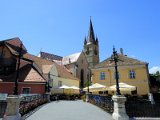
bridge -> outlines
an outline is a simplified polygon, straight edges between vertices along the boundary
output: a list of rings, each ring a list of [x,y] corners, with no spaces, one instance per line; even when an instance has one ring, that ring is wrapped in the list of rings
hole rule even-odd
[[[113,105],[113,101],[111,97],[112,96],[91,95],[89,97],[89,103],[79,99],[65,99],[61,100],[53,99],[58,101],[47,102],[49,101],[48,96],[47,94],[44,95],[39,95],[25,96],[21,98],[21,100],[19,108],[19,113],[21,114],[22,118],[21,120],[105,120],[103,119],[111,120],[113,119],[111,115],[112,114],[114,109]],[[129,95],[125,104],[126,111],[131,120],[160,120],[159,116],[160,110],[160,105],[158,102],[154,104],[151,104],[149,100],[148,102],[146,99],[139,98],[135,98],[131,96],[129,98]],[[1,100],[0,103],[0,120],[2,120],[3,115],[6,118],[5,113],[7,103],[5,100]],[[6,119],[9,120],[11,119]]]
[[[98,107],[86,102],[81,101],[83,100],[67,101],[63,101],[59,100],[61,101],[56,101],[48,103],[37,109],[31,113],[30,113],[26,116],[23,117],[23,119],[30,120],[112,120],[111,114],[110,114],[106,112],[100,108],[98,108]]]

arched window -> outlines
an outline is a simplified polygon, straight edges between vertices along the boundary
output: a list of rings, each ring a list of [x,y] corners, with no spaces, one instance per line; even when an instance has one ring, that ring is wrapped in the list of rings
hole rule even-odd
[[[129,78],[131,79],[135,79],[136,75],[134,70],[130,70],[129,73]]]

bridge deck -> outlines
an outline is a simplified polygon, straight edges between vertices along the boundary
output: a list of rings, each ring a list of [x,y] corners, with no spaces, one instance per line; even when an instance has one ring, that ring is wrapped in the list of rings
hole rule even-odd
[[[76,101],[58,101],[52,102],[48,104],[47,104],[42,107],[37,111],[26,119],[27,120],[112,120],[112,119],[111,115],[99,108],[91,104],[78,100]]]

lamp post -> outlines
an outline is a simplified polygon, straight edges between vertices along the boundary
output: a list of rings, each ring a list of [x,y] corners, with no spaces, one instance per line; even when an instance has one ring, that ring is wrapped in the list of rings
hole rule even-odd
[[[7,98],[7,106],[6,110],[5,115],[3,118],[3,120],[21,120],[21,114],[19,113],[19,109],[21,98],[22,97],[18,95],[18,79],[19,75],[20,61],[22,53],[22,44],[21,42],[20,47],[18,53],[19,53],[17,63],[17,70],[16,74],[15,83],[13,94],[14,95],[9,95]]]
[[[112,60],[114,61],[115,65],[115,71],[116,85],[116,95],[121,95],[119,87],[119,78],[117,65],[118,59],[118,55],[116,49],[115,51],[115,47],[113,47],[113,53]]]
[[[111,57],[115,64],[115,70],[116,86],[116,95],[114,95],[113,94],[112,99],[114,102],[114,110],[112,116],[114,120],[129,120],[129,116],[127,115],[125,107],[126,97],[122,95],[121,95],[119,87],[119,78],[117,64],[118,60],[118,56],[117,52],[113,46],[113,53],[112,57]]]
[[[18,64],[17,62],[18,66],[17,64],[17,69],[15,81],[14,92],[13,94],[16,95],[18,95],[18,83],[19,71],[20,65],[20,61],[22,54],[22,43],[20,43],[20,46],[18,58]]]

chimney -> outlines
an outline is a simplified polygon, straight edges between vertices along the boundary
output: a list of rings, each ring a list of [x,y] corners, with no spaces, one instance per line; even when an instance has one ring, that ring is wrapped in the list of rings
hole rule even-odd
[[[123,56],[124,55],[123,52],[123,48],[120,48],[120,52]]]

